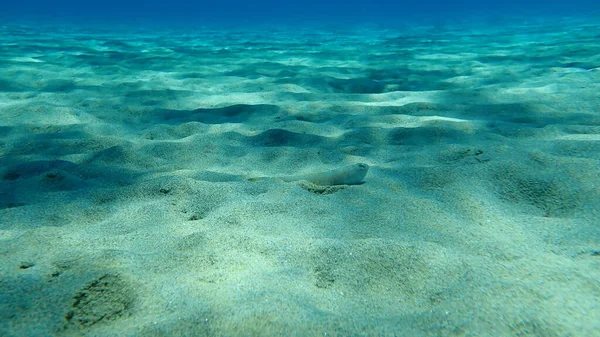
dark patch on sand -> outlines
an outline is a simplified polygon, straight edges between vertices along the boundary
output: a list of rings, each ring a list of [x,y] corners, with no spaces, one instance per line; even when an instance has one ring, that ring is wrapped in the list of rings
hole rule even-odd
[[[89,328],[97,324],[113,321],[127,314],[131,308],[134,302],[134,297],[131,293],[129,285],[117,274],[113,274],[107,273],[90,282],[73,296],[73,300],[72,309],[65,316],[66,321],[72,326],[83,328]]]

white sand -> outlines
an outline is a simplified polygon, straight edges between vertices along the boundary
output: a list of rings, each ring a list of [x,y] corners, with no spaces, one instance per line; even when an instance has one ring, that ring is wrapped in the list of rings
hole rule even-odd
[[[4,26],[0,42],[13,47],[0,50],[0,335],[5,336],[482,336],[599,336],[600,324],[600,49],[597,21],[566,20],[493,26],[415,27],[411,29],[348,29],[342,34],[321,30],[267,31],[153,31],[133,33],[107,30],[72,33],[48,27]],[[251,177],[298,175],[361,162],[372,166],[364,184],[344,187],[329,194],[312,193],[301,184],[272,181],[248,182]],[[42,34],[23,34],[33,28]]]

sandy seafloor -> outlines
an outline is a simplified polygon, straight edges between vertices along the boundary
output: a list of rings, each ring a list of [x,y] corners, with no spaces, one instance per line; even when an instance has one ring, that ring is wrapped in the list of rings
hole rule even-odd
[[[557,18],[486,23],[421,24],[390,28],[374,26],[273,27],[216,29],[208,28],[6,24],[0,30],[0,334],[6,336],[600,336],[600,23],[599,19]],[[332,169],[361,162],[371,166],[364,184],[321,189],[305,184],[269,179],[248,182],[252,177],[279,177]]]

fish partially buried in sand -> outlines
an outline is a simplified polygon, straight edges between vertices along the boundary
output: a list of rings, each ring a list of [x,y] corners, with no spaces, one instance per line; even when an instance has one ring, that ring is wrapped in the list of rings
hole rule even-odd
[[[369,169],[369,165],[362,163],[356,164],[328,171],[301,175],[289,176],[276,178],[276,177],[271,178],[269,177],[251,178],[250,181],[273,180],[279,179],[285,182],[303,181],[307,181],[313,184],[323,186],[346,185],[355,185],[363,183],[363,181]]]

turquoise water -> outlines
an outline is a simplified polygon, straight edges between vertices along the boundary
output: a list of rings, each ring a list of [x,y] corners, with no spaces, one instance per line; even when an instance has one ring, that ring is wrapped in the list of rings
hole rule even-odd
[[[107,4],[96,4],[99,15],[89,20],[72,18],[78,6],[61,12],[71,20],[43,20],[14,18],[0,24],[0,336],[594,336],[598,336],[600,311],[600,169],[600,21],[595,16],[544,16],[444,18],[424,17],[424,3],[418,17],[407,20],[313,20],[200,22],[135,20],[133,5],[121,7],[118,20],[101,19]],[[295,179],[360,163],[370,165],[362,184],[320,185]],[[264,15],[268,3],[247,13],[246,18]],[[347,7],[348,17],[358,17],[357,5]],[[160,4],[150,3],[154,15]]]
[[[229,24],[255,25],[264,21],[282,23],[316,21],[327,24],[343,22],[366,22],[377,23],[386,22],[394,24],[416,17],[422,19],[463,19],[467,17],[493,17],[502,18],[525,15],[531,17],[575,15],[587,15],[600,12],[600,4],[594,0],[573,0],[568,2],[559,0],[523,0],[488,1],[466,0],[447,1],[435,0],[410,1],[375,0],[371,1],[352,0],[306,1],[299,2],[289,1],[259,0],[252,1],[238,0],[206,1],[173,0],[169,1],[153,0],[118,0],[92,1],[58,0],[50,2],[42,0],[30,0],[21,2],[8,2],[4,4],[0,16],[9,21],[27,18],[40,18],[44,20],[75,20],[87,23],[91,20],[97,20],[101,22],[114,21],[138,22],[143,21],[154,23],[158,22],[204,24],[208,22],[219,24],[225,22]]]

